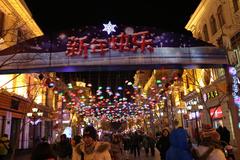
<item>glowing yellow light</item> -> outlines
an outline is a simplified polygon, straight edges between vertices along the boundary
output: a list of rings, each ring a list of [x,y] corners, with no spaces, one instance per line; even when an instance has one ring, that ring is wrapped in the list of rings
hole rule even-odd
[[[41,30],[29,14],[25,8],[21,3],[19,0],[8,0],[8,1],[16,11],[16,13],[18,13],[22,19],[26,24],[29,28],[31,28],[33,33],[35,36],[39,36],[43,35],[43,32]]]

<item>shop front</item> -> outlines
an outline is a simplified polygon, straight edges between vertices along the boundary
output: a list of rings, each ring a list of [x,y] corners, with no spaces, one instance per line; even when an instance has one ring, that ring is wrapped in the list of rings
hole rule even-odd
[[[184,128],[186,128],[187,129],[189,134],[192,139],[196,139],[200,130],[201,130],[202,126],[202,120],[201,122],[202,112],[201,97],[199,93],[195,91],[192,92],[183,97],[183,99],[185,102],[187,106],[187,114],[184,115],[185,124]]]
[[[225,126],[231,133],[231,140],[234,140],[235,138],[233,126],[233,122],[232,117],[227,100],[228,98],[227,94],[226,93],[226,82],[223,78],[223,80],[219,79],[221,80],[216,81],[210,85],[203,88],[202,90],[203,102],[208,112],[206,112],[204,113],[210,115],[210,120],[208,124],[213,124],[211,125],[215,128],[218,128],[219,125]]]
[[[216,128],[220,125],[223,126],[223,115],[222,106],[218,106],[216,107],[211,107],[210,110],[210,114],[212,121],[213,127]]]

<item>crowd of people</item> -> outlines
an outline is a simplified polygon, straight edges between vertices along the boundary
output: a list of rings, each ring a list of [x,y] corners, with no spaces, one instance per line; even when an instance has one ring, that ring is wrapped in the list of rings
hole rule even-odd
[[[229,142],[229,137],[226,130],[224,131],[220,129],[216,130],[209,126],[205,126],[200,133],[200,142],[198,145],[194,145],[191,141],[191,139],[185,129],[181,127],[174,129],[171,131],[167,128],[163,130],[155,135],[151,133],[145,133],[139,130],[134,132],[124,133],[114,133],[108,134],[106,133],[99,137],[96,130],[93,126],[87,126],[84,130],[82,137],[78,135],[74,136],[70,141],[65,134],[60,136],[60,141],[51,145],[46,142],[42,142],[37,145],[32,153],[32,160],[103,160],[124,160],[129,159],[128,155],[132,155],[135,159],[139,159],[144,155],[146,157],[154,157],[154,159],[169,160],[226,160],[226,158],[223,149]],[[224,139],[227,142],[223,145],[220,141]]]

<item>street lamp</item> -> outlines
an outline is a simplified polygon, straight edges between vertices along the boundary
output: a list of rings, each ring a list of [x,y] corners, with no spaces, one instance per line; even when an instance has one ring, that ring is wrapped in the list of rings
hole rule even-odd
[[[184,127],[183,114],[187,113],[186,112],[186,109],[184,108],[179,108],[177,112],[179,114],[180,114],[181,119],[182,127]]]
[[[43,112],[40,112],[38,108],[34,107],[32,108],[32,112],[28,112],[27,115],[27,117],[33,120],[34,121],[30,121],[30,122],[33,126],[33,147],[35,147],[35,138],[36,140],[35,136],[36,136],[35,134],[36,126],[38,123],[39,121],[40,123],[40,119],[43,115]]]
[[[193,103],[194,107],[193,111],[195,116],[196,130],[197,143],[199,144],[200,142],[199,128],[198,123],[198,116],[200,116],[200,111],[203,110],[203,105],[197,105],[197,102],[196,104],[197,101],[194,101]],[[187,110],[191,112],[189,113],[192,113],[192,106],[188,105],[190,106],[187,106]],[[196,107],[197,106],[197,109]]]

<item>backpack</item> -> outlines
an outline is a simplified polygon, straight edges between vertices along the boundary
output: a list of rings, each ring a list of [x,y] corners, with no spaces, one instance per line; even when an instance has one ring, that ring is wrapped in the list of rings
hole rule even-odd
[[[197,149],[193,149],[192,152],[192,154],[195,160],[207,160],[209,156],[214,149],[214,147],[210,146],[212,147],[209,147],[207,151],[202,155],[200,157],[200,155]]]

